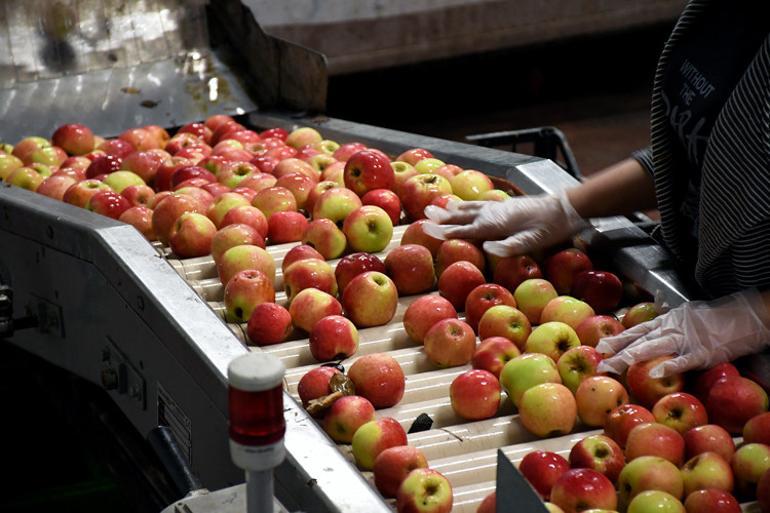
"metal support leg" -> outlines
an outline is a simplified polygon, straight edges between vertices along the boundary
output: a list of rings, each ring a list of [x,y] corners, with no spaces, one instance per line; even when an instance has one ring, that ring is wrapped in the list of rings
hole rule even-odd
[[[274,513],[273,484],[273,471],[271,469],[262,471],[246,471],[247,501],[247,513]]]

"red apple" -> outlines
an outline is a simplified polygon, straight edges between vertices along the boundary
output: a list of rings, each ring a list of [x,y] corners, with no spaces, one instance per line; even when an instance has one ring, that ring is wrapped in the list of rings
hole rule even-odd
[[[638,424],[629,432],[625,447],[626,460],[631,461],[641,456],[655,456],[666,459],[677,466],[681,466],[684,460],[685,449],[684,439],[677,431],[665,425],[654,423]]]
[[[625,447],[629,432],[638,425],[648,423],[655,423],[654,417],[650,411],[641,406],[633,404],[624,404],[617,407],[610,412],[605,419],[604,430],[605,434],[618,443],[621,447]]]
[[[471,291],[480,285],[485,284],[485,278],[479,269],[471,263],[466,261],[459,261],[448,266],[440,276],[438,282],[438,288],[441,295],[450,301],[457,310],[463,310],[466,300]]]
[[[148,241],[152,241],[156,240],[156,237],[152,227],[152,210],[143,206],[135,206],[137,207],[132,207],[123,212],[119,218],[120,221],[134,226]]]
[[[386,325],[393,317],[397,308],[398,294],[395,284],[385,274],[374,271],[368,271],[353,278],[342,293],[342,301],[346,314],[358,327],[368,327]]]
[[[443,319],[432,326],[424,336],[424,350],[427,357],[431,362],[440,367],[448,367],[468,364],[472,358],[476,348],[476,337],[471,328],[464,322],[458,319]]]
[[[513,296],[508,290],[497,284],[482,284],[473,289],[467,297],[465,305],[466,322],[475,330],[477,330],[479,321],[485,312],[490,308],[497,305],[507,305],[513,307],[518,307]]]
[[[344,178],[346,187],[354,191],[360,196],[377,189],[393,189],[395,184],[395,177],[388,158],[380,153],[369,150],[362,150],[350,156],[346,163],[345,167]]]
[[[494,269],[494,276],[493,281],[505,287],[511,291],[515,291],[520,284],[526,280],[538,278],[542,278],[542,273],[537,263],[530,257],[526,255],[518,255],[520,256],[507,257],[500,259]]]
[[[726,461],[730,461],[735,451],[735,445],[731,436],[726,430],[719,426],[710,424],[694,427],[683,434],[686,448],[686,455],[688,459],[705,452],[714,452],[723,457]]]
[[[264,189],[258,192],[252,201],[252,205],[262,211],[265,216],[268,220],[273,213],[284,211],[297,211],[297,206],[295,197],[288,189],[276,186]]]
[[[274,303],[263,303],[258,305],[253,309],[247,325],[247,334],[250,342],[258,346],[262,346],[280,343],[286,340],[292,329],[291,316],[288,311],[283,307]],[[301,398],[303,398],[303,384],[301,380],[298,386],[298,391]]]
[[[121,139],[109,139],[111,140],[106,140],[99,144],[97,148],[106,154],[118,157],[122,159],[134,151],[142,151],[142,149],[136,147],[129,141]]]
[[[151,202],[155,195],[155,193],[152,188],[146,185],[134,185],[125,188],[121,194],[124,198],[126,198],[131,206],[146,206]]]
[[[324,428],[327,434],[334,440],[341,443],[351,443],[355,432],[363,425],[375,419],[375,410],[371,403],[363,397],[357,396],[344,396],[334,402],[324,418]]]
[[[397,361],[385,352],[361,356],[349,367],[348,376],[354,383],[356,392],[370,401],[375,408],[388,408],[396,405],[404,395],[405,379],[403,371]]]
[[[198,200],[190,196],[178,194],[172,194],[155,204],[152,219],[153,229],[159,240],[165,244],[169,243],[171,230],[179,216],[186,212],[203,213],[204,207]]]
[[[224,252],[217,265],[218,274],[223,285],[226,285],[232,277],[239,272],[245,270],[258,270],[267,276],[272,284],[275,279],[275,264],[271,255],[262,248],[255,245],[239,245],[231,248]]]
[[[568,325],[574,330],[585,320],[595,314],[591,306],[584,302],[569,296],[560,296],[548,302],[541,312],[540,322],[545,323],[556,321],[562,322]]]
[[[552,487],[561,476],[570,469],[569,463],[565,458],[554,452],[540,451],[533,451],[524,456],[519,465],[519,470],[524,477],[528,480],[538,494],[545,500],[549,498],[551,494]]]
[[[65,193],[69,188],[77,182],[76,178],[66,175],[57,175],[55,174],[42,181],[36,190],[37,193],[62,201]]]
[[[766,445],[770,445],[770,413],[762,413],[751,418],[745,425],[743,429],[743,439],[745,443],[762,443]]]
[[[520,351],[514,343],[503,337],[490,337],[482,341],[478,346],[472,358],[472,366],[476,369],[487,370],[499,379],[503,368],[507,362],[520,355]]]
[[[658,401],[654,406],[652,411],[657,422],[669,426],[683,434],[695,427],[707,424],[708,420],[706,410],[702,403],[695,397],[689,394],[681,392],[676,392],[665,396]]]
[[[570,452],[569,461],[572,468],[586,468],[594,470],[606,476],[610,481],[615,482],[625,464],[625,458],[622,449],[615,441],[608,437],[603,435],[591,435],[584,438],[573,446]]]
[[[272,174],[276,165],[278,164],[279,160],[275,158],[264,155],[259,156],[255,157],[249,162],[257,167],[260,172],[266,174]]]
[[[338,289],[333,270],[329,264],[323,260],[313,259],[306,259],[296,261],[287,267],[284,272],[284,287],[287,297],[290,303],[303,289],[314,288],[327,293],[333,296],[337,294]]]
[[[706,404],[708,415],[713,423],[721,426],[731,433],[740,434],[744,426],[750,419],[768,410],[768,397],[764,390],[755,382],[743,377],[727,377],[716,382],[711,389]]]
[[[337,375],[341,375],[341,373],[337,368],[329,366],[322,366],[313,369],[304,374],[297,385],[297,392],[303,405],[307,406],[311,400],[317,399],[332,393],[330,384],[331,378]]]
[[[279,244],[300,241],[302,238],[309,224],[304,215],[298,212],[277,212],[270,216],[268,223],[268,239],[271,244]]]
[[[260,132],[260,137],[264,139],[269,138],[276,138],[285,141],[289,134],[285,129],[278,127],[273,128],[269,129]]]
[[[427,248],[436,259],[439,247],[443,244],[444,241],[431,237],[425,233],[422,226],[428,221],[424,219],[423,220],[419,220],[409,225],[403,234],[401,240],[401,244],[418,244]]]
[[[385,189],[375,189],[369,191],[362,196],[362,201],[363,205],[371,205],[380,207],[388,214],[394,226],[399,224],[401,213],[401,203],[396,193],[391,190]]]
[[[315,259],[323,261],[324,257],[312,247],[307,245],[302,244],[302,245],[295,246],[287,252],[282,261],[281,267],[283,272],[285,273],[286,269],[293,263],[300,260],[309,259]],[[337,279],[338,284],[339,286],[339,279]]]
[[[373,471],[375,485],[382,495],[386,497],[395,497],[402,482],[412,470],[420,468],[428,468],[428,463],[422,452],[416,448],[405,445],[388,448],[381,452],[374,461]]]
[[[704,489],[692,492],[686,498],[684,505],[687,513],[699,513],[703,512],[716,513],[741,513],[742,510],[737,500],[729,493],[721,490],[711,489]]]
[[[292,192],[295,198],[298,209],[304,209],[311,191],[316,186],[316,181],[303,174],[297,173],[292,173],[294,174],[284,175],[277,179],[276,186],[279,187],[283,187]]]
[[[224,303],[226,311],[225,317],[228,322],[246,323],[250,319],[254,310],[258,305],[266,303],[275,303],[275,293],[272,282],[265,274],[259,271],[250,269],[239,272],[228,281],[224,293]]]
[[[112,190],[104,190],[98,192],[91,197],[86,205],[86,209],[105,216],[117,219],[131,206],[127,199]]]
[[[375,255],[368,253],[359,252],[343,257],[338,263],[335,269],[335,275],[340,292],[343,291],[353,278],[365,272],[371,271],[375,271],[383,273],[386,272],[386,265]]]
[[[476,513],[496,513],[496,492],[492,492],[484,498],[479,506],[476,511]]]
[[[640,404],[650,407],[654,405],[659,399],[668,394],[681,391],[683,389],[684,383],[682,376],[676,375],[664,378],[654,378],[650,377],[649,372],[655,367],[663,362],[672,358],[671,356],[663,356],[644,362],[639,362],[630,366],[627,372],[626,378],[626,382],[632,395]]]
[[[693,394],[703,402],[707,400],[709,392],[715,383],[723,378],[730,377],[739,377],[740,375],[736,367],[728,361],[717,365],[707,370],[698,373],[694,380]]]
[[[434,158],[431,152],[425,149],[421,148],[413,148],[402,153],[394,160],[398,161],[402,161],[407,163],[413,166],[414,165],[421,160],[427,158]]]
[[[395,284],[401,296],[423,293],[433,289],[435,282],[435,275],[432,255],[428,249],[416,244],[406,244],[395,248],[388,253],[384,263],[386,271]]]
[[[340,359],[350,357],[357,351],[359,339],[358,332],[352,322],[340,315],[330,315],[320,319],[314,324],[310,333],[309,344],[311,353],[316,360],[323,361]]]
[[[429,205],[434,198],[446,194],[451,194],[452,190],[448,180],[440,176],[432,174],[417,174],[404,182],[400,189],[400,195],[403,208],[411,220],[417,220],[425,218],[424,211],[425,207]]]
[[[431,295],[427,295],[419,298],[410,304],[407,308],[405,312],[403,321],[405,330],[411,339],[418,343],[423,343],[425,335],[432,326],[443,319],[457,318],[457,313],[455,309],[449,301],[439,296]]]
[[[529,322],[525,315],[518,310],[508,305],[497,305],[490,308],[484,313],[479,321],[478,328],[479,339],[483,340],[492,337],[503,337],[511,341],[518,347],[520,351],[524,350],[528,338],[532,330]]]
[[[572,288],[574,280],[577,274],[583,271],[593,270],[593,266],[591,261],[585,253],[575,248],[570,248],[559,252],[553,255],[546,260],[545,265],[546,275],[559,294],[569,294]]]
[[[452,407],[456,414],[467,420],[481,420],[493,417],[497,414],[500,405],[501,387],[496,377],[488,371],[475,369],[467,371],[454,379],[450,387],[450,395]]]
[[[623,294],[623,286],[620,280],[615,274],[605,271],[600,271],[590,270],[588,271],[583,271],[575,275],[572,287],[572,296],[584,301],[590,305],[596,312],[609,312],[615,309],[619,304]]]
[[[86,178],[93,178],[99,175],[106,175],[120,170],[122,162],[121,158],[109,154],[100,156],[94,159],[86,171]]]
[[[277,179],[293,174],[300,174],[305,176],[315,182],[319,182],[320,175],[310,164],[297,158],[289,158],[280,160],[277,165],[273,168],[272,173]]]
[[[482,272],[484,271],[485,265],[483,253],[471,242],[459,239],[452,239],[442,243],[437,252],[437,261],[436,270],[439,277],[447,267],[456,262],[463,261],[470,262]]]
[[[74,155],[82,155],[91,152],[94,148],[94,134],[87,126],[79,124],[67,124],[59,127],[54,133],[52,137],[52,143],[56,146],[60,147],[69,154]]]
[[[604,315],[595,315],[585,319],[579,324],[575,330],[582,344],[588,346],[595,347],[602,338],[617,335],[625,329],[621,323],[613,317]]]
[[[263,239],[268,236],[269,228],[268,222],[263,213],[257,208],[247,204],[238,204],[228,209],[219,223],[219,227],[223,228],[232,224],[243,224],[248,225],[255,229]]]
[[[554,483],[551,493],[551,502],[560,507],[566,513],[577,513],[591,509],[617,510],[617,499],[612,482],[602,474],[594,470],[588,469],[571,469],[566,472]]]
[[[327,293],[314,288],[306,288],[297,293],[291,301],[289,308],[292,320],[294,326],[310,333],[317,322],[323,318],[329,316],[339,316],[342,312],[342,308],[339,302],[336,298]]]

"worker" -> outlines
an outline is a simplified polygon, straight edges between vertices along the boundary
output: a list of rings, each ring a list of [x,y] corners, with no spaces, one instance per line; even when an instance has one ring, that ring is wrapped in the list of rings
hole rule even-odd
[[[652,368],[651,375],[657,378],[708,367],[751,353],[758,353],[770,343],[770,26],[766,2],[719,0],[691,0],[686,6],[660,56],[653,85],[651,117],[651,146],[604,170],[561,194],[514,198],[501,202],[452,202],[445,208],[427,206],[425,232],[439,238],[468,238],[485,240],[483,248],[498,257],[524,254],[563,242],[588,225],[588,219],[659,208],[662,239],[686,282],[691,281],[698,285],[702,299],[688,302],[653,319],[600,342],[596,350],[611,355],[598,367],[600,372],[621,373],[631,364],[674,353],[675,357]]]

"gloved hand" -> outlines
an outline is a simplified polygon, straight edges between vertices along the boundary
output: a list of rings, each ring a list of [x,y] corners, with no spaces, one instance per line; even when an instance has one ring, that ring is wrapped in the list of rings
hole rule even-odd
[[[759,292],[754,289],[730,295],[712,302],[696,301],[686,303],[652,320],[633,327],[615,336],[604,338],[595,347],[601,353],[615,355],[602,361],[598,367],[598,372],[622,373],[631,364],[670,354],[677,354],[674,358],[658,365],[649,371],[652,378],[661,378],[695,369],[707,368],[749,354],[759,352],[770,343],[770,316]]]
[[[438,239],[460,238],[485,240],[483,247],[489,253],[503,257],[522,254],[562,242],[586,226],[588,222],[577,213],[565,195],[544,195],[512,198],[503,202],[479,201],[450,202],[446,209],[435,206],[426,206],[425,215],[432,223],[424,224],[424,232]]]

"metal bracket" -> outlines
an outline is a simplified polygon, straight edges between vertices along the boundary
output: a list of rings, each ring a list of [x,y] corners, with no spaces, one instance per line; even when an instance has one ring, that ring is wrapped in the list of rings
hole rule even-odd
[[[108,343],[102,351],[102,368],[100,372],[100,381],[105,390],[129,397],[138,403],[142,410],[146,409],[146,381],[139,371],[133,367],[126,356],[120,351],[115,343],[108,336]]]

